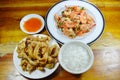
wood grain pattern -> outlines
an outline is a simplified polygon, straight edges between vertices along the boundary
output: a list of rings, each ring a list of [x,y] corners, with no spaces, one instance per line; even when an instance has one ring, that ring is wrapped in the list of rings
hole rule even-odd
[[[7,44],[12,42],[13,43],[17,43],[22,39],[27,36],[29,35],[24,33],[19,29],[19,23],[22,17],[28,14],[32,13],[41,14],[44,18],[46,14],[50,7],[60,0],[1,0],[0,3],[0,44],[7,43]],[[82,74],[78,75],[74,75],[69,73],[65,71],[60,67],[56,70],[56,72],[49,76],[41,80],[120,80],[120,48],[115,49],[108,46],[107,48],[97,49],[93,49],[94,54],[95,56],[95,60],[93,65],[91,69],[88,71]],[[105,19],[105,29],[103,34],[107,32],[111,33],[116,39],[120,40],[120,19],[120,0],[89,0],[89,2],[94,3],[101,11],[102,12]],[[25,78],[19,74],[17,70],[15,69],[12,58],[13,54],[8,54],[0,58],[0,80],[30,80],[26,78]],[[39,33],[48,34],[46,30],[45,29]]]

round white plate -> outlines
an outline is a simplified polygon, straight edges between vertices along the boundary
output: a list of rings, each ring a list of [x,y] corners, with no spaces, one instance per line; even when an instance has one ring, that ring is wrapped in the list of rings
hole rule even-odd
[[[54,68],[50,69],[45,68],[45,72],[44,72],[37,70],[33,71],[30,75],[29,72],[23,71],[20,65],[21,61],[21,59],[17,57],[18,55],[17,51],[16,53],[17,48],[17,46],[14,51],[13,57],[13,61],[15,66],[19,73],[28,78],[34,79],[38,79],[46,77],[53,73],[58,67],[59,65],[58,61],[55,65]],[[59,48],[59,46],[56,41],[52,39],[50,42],[51,45],[57,44],[58,46]],[[43,37],[41,36],[45,37],[46,35],[41,34],[37,34],[32,36],[36,36]],[[25,38],[22,40],[20,41],[26,40],[26,38]]]
[[[103,32],[105,23],[104,18],[101,12],[96,6],[91,3],[85,1],[75,0],[77,1],[73,0],[74,1],[70,0],[64,0],[66,1],[61,1],[52,6],[49,10],[46,16],[46,26],[47,24],[46,28],[50,35],[56,40],[60,43],[63,44],[71,40],[79,40],[84,43],[89,44],[93,42],[99,38],[102,33]],[[82,37],[77,37],[73,39],[71,39],[62,34],[62,32],[57,28],[55,18],[54,20],[54,15],[57,14],[59,14],[60,16],[61,12],[65,9],[65,6],[76,6],[74,5],[78,6],[83,7],[87,10],[88,14],[89,14],[94,18],[96,25],[93,30],[92,30],[86,35]]]

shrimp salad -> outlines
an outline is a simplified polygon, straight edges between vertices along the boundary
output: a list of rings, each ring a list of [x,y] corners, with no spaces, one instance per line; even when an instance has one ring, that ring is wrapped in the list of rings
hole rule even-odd
[[[54,15],[56,23],[57,23],[57,27],[62,31],[62,33],[70,38],[75,38],[77,36],[82,36],[86,33],[90,32],[90,30],[94,27],[95,27],[96,24],[92,16],[88,14],[85,8],[84,7],[76,6],[65,6],[65,10],[63,11],[62,11],[61,15],[56,14]]]

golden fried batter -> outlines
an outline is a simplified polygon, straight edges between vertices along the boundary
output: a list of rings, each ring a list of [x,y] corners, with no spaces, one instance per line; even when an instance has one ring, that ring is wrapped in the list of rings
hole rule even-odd
[[[50,69],[53,68],[57,61],[58,61],[57,58],[59,50],[59,47],[56,45],[52,45],[51,47],[50,43],[50,39],[51,41],[50,37],[47,36],[45,37],[34,36],[30,36],[26,38],[26,40],[19,43],[17,49],[18,54],[18,58],[21,58],[21,62],[20,66],[21,66],[23,71],[28,71],[30,73],[34,71],[35,70],[45,71],[45,67]]]

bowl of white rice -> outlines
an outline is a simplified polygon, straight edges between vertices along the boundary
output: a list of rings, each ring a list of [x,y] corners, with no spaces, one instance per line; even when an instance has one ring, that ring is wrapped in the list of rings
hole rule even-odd
[[[87,71],[91,68],[94,61],[94,56],[92,51],[90,47],[86,44],[79,41],[71,41],[66,43],[61,47],[58,57],[59,62],[63,69],[70,73],[75,74],[79,74],[83,73]]]

